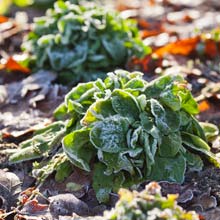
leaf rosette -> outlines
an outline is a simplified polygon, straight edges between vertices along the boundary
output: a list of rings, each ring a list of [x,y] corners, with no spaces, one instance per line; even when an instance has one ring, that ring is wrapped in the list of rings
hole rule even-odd
[[[44,17],[35,18],[33,30],[24,41],[22,48],[32,56],[30,63],[38,69],[48,69],[53,70],[58,73],[59,80],[65,83],[94,80],[100,77],[104,77],[106,72],[118,67],[123,68],[128,60],[133,56],[141,57],[146,54],[151,52],[150,48],[144,45],[140,38],[136,22],[130,19],[123,19],[116,11],[110,10],[107,11],[104,7],[92,5],[81,5],[73,4],[69,1],[56,1],[53,8],[48,9]]]
[[[203,158],[208,160],[217,166],[220,166],[220,161],[218,157],[212,153],[207,142],[207,137],[210,137],[210,126],[203,124],[201,126],[194,116],[198,111],[198,107],[190,92],[186,87],[186,83],[182,77],[178,75],[165,75],[150,82],[143,80],[141,72],[134,72],[130,73],[122,70],[118,70],[113,73],[108,73],[108,77],[104,80],[99,79],[93,82],[83,83],[79,84],[75,87],[66,95],[64,103],[59,106],[55,112],[55,117],[60,120],[66,121],[65,135],[62,141],[63,150],[68,160],[79,168],[88,172],[93,171],[93,186],[96,192],[97,197],[100,202],[108,202],[110,191],[116,191],[121,187],[133,187],[145,180],[165,180],[175,182],[183,182],[186,169],[190,169],[198,171],[202,169],[203,165]]]

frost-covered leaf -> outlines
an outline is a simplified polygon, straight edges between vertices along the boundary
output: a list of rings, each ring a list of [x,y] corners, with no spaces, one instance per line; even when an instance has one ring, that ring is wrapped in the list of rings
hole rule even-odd
[[[161,132],[166,134],[168,133],[170,129],[169,129],[166,119],[166,114],[165,110],[161,104],[156,100],[154,99],[150,99],[149,102],[150,102],[150,106],[152,114],[153,115],[155,119],[155,123],[158,128]]]
[[[190,170],[195,171],[201,171],[203,167],[203,162],[201,158],[199,158],[201,157],[197,155],[193,153],[192,153],[187,150],[184,154],[184,156],[186,160],[188,166]]]
[[[135,98],[129,93],[119,89],[115,89],[112,94],[112,105],[114,110],[119,114],[124,117],[126,117],[133,122],[138,119],[139,113],[140,112],[138,104]]]
[[[127,135],[127,139],[128,138],[127,142],[128,146],[134,149],[139,147],[140,145],[139,140],[142,133],[142,128],[140,125],[139,127],[132,132],[131,133],[133,134],[131,134],[129,139]]]
[[[84,170],[89,172],[90,171],[90,167],[89,164],[91,159],[95,152],[91,145],[91,143],[89,141],[89,135],[90,129],[80,129],[82,130],[77,130],[65,136],[63,140],[63,149],[65,153],[66,153],[68,157],[74,165]]]
[[[181,133],[183,143],[190,148],[203,154],[208,158],[208,160],[214,164],[216,165],[214,166],[220,167],[220,158],[210,151],[210,148],[208,144],[203,140],[197,136],[184,132]]]
[[[45,161],[39,162],[41,163],[36,162],[33,164],[33,168],[32,175],[36,178],[38,182],[42,182],[46,180],[46,178],[50,175],[55,171],[56,171],[55,178],[56,181],[62,181],[67,177],[69,176],[72,171],[72,165],[68,158],[66,154],[62,152],[63,153],[58,153],[52,157],[52,159],[48,162],[49,161]]]
[[[126,136],[126,135],[128,131],[129,124],[127,119],[118,115],[110,117],[109,117],[102,121],[95,123],[90,133],[90,139],[92,143],[96,148],[105,152],[113,153],[117,153],[123,150],[127,147]]]
[[[142,79],[138,78],[133,78],[124,85],[124,89],[131,89],[142,90],[144,88],[145,84],[145,83]]]
[[[179,98],[180,96],[181,102],[181,108],[185,110],[187,112],[193,115],[199,113],[198,105],[196,101],[194,99],[192,95],[189,90],[185,89],[179,92],[178,93]]]
[[[185,158],[181,155],[179,154],[178,156],[171,158],[169,158],[155,157],[155,162],[152,168],[151,174],[149,178],[153,180],[157,180],[157,181],[161,180],[165,180],[173,182],[177,182],[182,183],[184,180],[184,175],[186,168],[186,162]]]
[[[15,153],[11,155],[9,159],[11,163],[18,163],[18,162],[30,160],[42,157],[50,152],[54,148],[59,146],[63,137],[64,137],[65,133],[65,123],[64,123],[60,121],[59,122],[55,122],[48,126],[42,129],[37,130],[35,133],[34,137],[28,140],[21,143]]]
[[[104,173],[107,175],[111,175],[113,173],[118,173],[122,170],[128,171],[131,175],[132,174],[134,173],[134,169],[132,164],[130,160],[129,160],[125,154],[121,153],[113,153],[115,154],[103,152],[99,152],[98,155],[98,159],[105,164],[107,168],[106,169]]]
[[[203,130],[206,137],[208,141],[212,141],[210,140],[219,134],[219,130],[217,126],[213,124],[205,122],[201,122],[199,123],[202,128],[202,130]]]
[[[181,147],[182,147],[182,141],[181,137],[179,133],[171,133],[170,135],[166,136],[162,136],[162,142],[160,146],[159,147],[159,155],[162,157],[173,157],[179,152]]]
[[[89,82],[87,83],[81,83],[79,84],[75,87],[66,95],[65,99],[65,103],[68,109],[68,111],[73,111],[75,110],[73,104],[70,104],[75,102],[80,104],[81,106],[85,107],[90,106],[93,102],[93,98],[92,100],[95,91],[94,87],[94,83],[93,82]],[[73,102],[70,102],[71,101]]]
[[[95,103],[90,106],[85,115],[81,121],[82,124],[84,125],[88,125],[94,122],[99,120],[103,120],[108,117],[111,116],[115,115],[116,113],[113,108],[111,100],[107,99],[100,99],[95,102]]]
[[[93,181],[93,187],[96,193],[96,198],[97,196],[98,201],[104,203],[109,201],[109,193],[111,192],[113,185],[114,176],[112,175],[105,175],[104,177],[104,173],[106,168],[104,164],[98,163],[97,163],[94,168]]]

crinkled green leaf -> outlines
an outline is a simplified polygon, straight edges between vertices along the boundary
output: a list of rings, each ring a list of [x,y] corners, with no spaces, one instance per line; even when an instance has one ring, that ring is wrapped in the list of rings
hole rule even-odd
[[[64,152],[68,155],[68,157],[74,165],[84,170],[89,172],[90,171],[90,167],[89,164],[91,159],[95,152],[94,149],[89,141],[89,135],[90,129],[85,129],[87,128],[83,129],[82,129],[74,131],[71,133],[65,136],[63,140],[63,148]]]
[[[66,161],[65,161],[58,166],[57,166],[55,170],[56,170],[55,179],[56,181],[60,182],[64,181],[67,177],[69,177],[72,172],[73,171],[71,162],[68,160]]]
[[[165,91],[161,92],[161,94],[159,100],[165,105],[175,111],[180,110],[181,106],[181,102],[178,96],[173,93],[172,87],[170,88]]]
[[[147,84],[145,88],[144,93],[147,97],[148,99],[151,98],[159,98],[162,94],[163,93],[167,90],[168,90],[172,89],[172,85],[175,83],[183,83],[184,81],[184,79],[179,75],[166,75],[159,77]]]
[[[180,154],[179,155],[173,158],[169,158],[155,157],[155,162],[153,166],[152,165],[151,175],[148,177],[152,180],[157,180],[157,181],[161,180],[165,180],[173,182],[177,182],[182,183],[184,180],[184,176],[186,168],[186,161],[184,157]]]
[[[215,155],[215,154],[210,151],[210,148],[208,144],[203,140],[199,137],[195,135],[187,133],[188,132],[181,132],[182,140],[185,145],[192,149],[205,155],[209,160],[211,162],[214,164],[216,165],[214,166],[220,167],[220,158]]]
[[[89,90],[90,92],[93,87],[94,87],[94,83],[93,82],[90,82],[86,83],[80,83],[69,92],[65,97],[65,103],[68,107],[68,102],[69,100],[78,101],[83,100],[81,99],[88,100],[86,99],[90,100],[91,99],[93,94],[87,93]],[[85,98],[85,94],[87,95]],[[83,95],[83,99],[82,97]]]
[[[165,157],[170,158],[168,157],[173,157],[179,152],[182,145],[182,140],[180,134],[181,133],[171,133],[171,134],[163,136],[162,137],[162,142],[160,146],[159,147],[159,154],[161,157]]]
[[[47,177],[53,173],[55,171],[56,171],[55,178],[55,180],[60,182],[62,181],[71,174],[72,170],[72,165],[65,153],[64,155],[63,151],[62,153],[58,153],[52,157],[53,158],[49,161],[42,161],[39,163],[35,162],[33,165],[33,169],[32,174],[37,180],[39,183],[45,181]]]
[[[105,35],[104,35],[101,40],[102,40],[103,47],[106,49],[107,53],[111,56],[113,60],[120,64],[124,62],[122,61],[125,60],[127,55],[127,48],[125,46],[123,41],[118,38],[118,40],[116,37],[112,36],[111,39],[107,39]]]
[[[206,137],[208,141],[212,141],[210,140],[215,137],[219,134],[219,130],[217,126],[211,123],[199,122],[201,123],[199,123],[201,127],[204,132],[205,136]]]
[[[65,104],[66,103],[62,103],[61,105],[57,107],[54,111],[54,117],[58,120],[64,120],[67,114],[67,108]]]
[[[139,78],[134,78],[130,80],[124,85],[124,89],[131,89],[142,90],[144,88],[145,84],[143,80]]]
[[[108,153],[100,151],[99,151],[98,155],[98,159],[105,164],[107,168],[106,169],[104,173],[107,175],[111,175],[113,173],[118,173],[122,170],[128,171],[131,175],[132,174],[134,173],[134,169],[132,164],[125,154],[121,153]]]
[[[189,90],[185,89],[179,92],[178,93],[179,98],[180,96],[181,102],[181,108],[185,110],[187,112],[194,115],[194,114],[198,114],[199,112],[198,104],[197,103],[193,97]]]
[[[85,116],[82,118],[81,123],[84,125],[88,125],[94,122],[99,120],[103,120],[107,117],[115,115],[116,113],[113,108],[111,100],[107,99],[100,99],[98,100],[92,104],[86,112]]]
[[[147,102],[146,96],[143,94],[142,94],[138,96],[137,99],[138,102],[141,110],[142,111],[144,112],[146,108]]]
[[[145,131],[149,132],[153,129],[154,125],[154,120],[152,116],[147,112],[141,112],[139,116],[140,118],[141,124],[144,130],[147,130]]]
[[[155,162],[155,155],[157,150],[157,146],[158,144],[157,139],[152,139],[149,134],[144,133],[143,135],[144,141],[144,149],[146,161],[147,173],[149,175],[151,171],[152,166]]]
[[[167,123],[166,118],[166,114],[165,110],[161,104],[156,100],[154,99],[150,99],[149,102],[150,102],[151,112],[155,119],[155,123],[159,130],[163,133],[167,134],[170,130]]]
[[[138,128],[133,131],[130,137],[127,141],[128,146],[132,148],[135,148],[140,146],[139,140],[140,138],[140,136],[142,132],[142,128],[140,125]]]
[[[112,93],[112,105],[114,110],[119,114],[124,117],[130,118],[129,119],[129,120],[134,121],[138,119],[140,110],[137,102],[135,98],[131,94],[120,89],[115,89]]]
[[[47,154],[54,148],[59,146],[61,141],[65,134],[65,124],[62,122],[55,122],[50,125],[42,129],[37,130],[35,133],[34,137],[26,141],[22,142],[16,152],[16,153],[12,154],[9,159],[11,163],[18,163],[18,162],[30,160],[42,157]]]
[[[202,169],[204,164],[203,163],[202,158],[201,160],[200,156],[196,155],[197,154],[192,153],[187,150],[184,154],[184,156],[186,160],[188,168],[192,171],[201,171]]]
[[[129,124],[127,119],[118,115],[110,117],[109,117],[104,120],[105,121],[96,122],[91,130],[90,135],[90,140],[94,146],[98,149],[104,151],[102,152],[117,153],[123,150],[128,147],[127,146],[126,135],[128,131]]]
[[[179,111],[180,118],[180,122],[181,126],[187,126],[192,120],[192,116],[191,118],[189,113],[184,111],[185,110],[180,110],[182,111]]]
[[[96,196],[99,202],[103,203],[107,203],[109,200],[109,194],[111,191],[113,186],[114,176],[112,175],[108,175],[110,176],[104,175],[104,174],[106,167],[105,165],[101,163],[96,163],[94,167],[93,182],[93,187],[96,193]]]
[[[192,124],[193,134],[197,135],[199,137],[205,141],[207,141],[204,131],[200,124],[197,120],[198,119],[196,119],[192,116],[191,115],[192,119]]]
[[[174,111],[168,108],[165,108],[165,112],[166,122],[168,126],[170,131],[173,132],[179,131],[181,124],[181,118],[179,112]]]

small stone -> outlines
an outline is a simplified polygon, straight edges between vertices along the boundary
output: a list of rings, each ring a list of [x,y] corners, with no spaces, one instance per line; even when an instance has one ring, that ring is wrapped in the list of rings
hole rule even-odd
[[[56,217],[60,215],[62,216],[64,215],[68,216],[66,215],[72,216],[73,212],[74,213],[81,216],[86,216],[89,214],[89,210],[88,205],[84,202],[80,200],[72,194],[68,193],[66,194],[62,194],[54,196],[49,198],[50,202],[49,209],[52,215]]]

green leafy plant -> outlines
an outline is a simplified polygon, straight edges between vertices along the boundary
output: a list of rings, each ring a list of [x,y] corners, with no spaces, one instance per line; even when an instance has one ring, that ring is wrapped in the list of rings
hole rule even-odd
[[[38,68],[42,68],[51,69],[59,73],[59,79],[62,81],[75,83],[81,81],[88,81],[100,77],[104,77],[106,72],[117,67],[124,67],[128,59],[132,56],[142,56],[150,52],[150,48],[145,46],[139,37],[137,26],[135,20],[124,19],[115,11],[107,10],[103,7],[99,6],[91,6],[76,5],[69,2],[57,1],[52,9],[47,9],[46,16],[37,18],[35,20],[33,31],[29,34],[27,39],[24,41],[23,48],[32,55],[34,65]]]
[[[86,172],[93,172],[93,185],[99,202],[108,202],[109,194],[112,190],[116,192],[121,187],[133,187],[145,180],[165,180],[183,183],[186,169],[201,170],[203,166],[202,158],[206,158],[216,166],[220,166],[220,159],[212,153],[207,143],[208,129],[206,125],[206,134],[194,116],[198,111],[198,107],[190,92],[186,87],[186,83],[180,75],[166,75],[149,82],[143,80],[141,72],[130,72],[118,70],[113,73],[108,73],[108,77],[104,80],[98,79],[92,82],[78,84],[66,95],[65,100],[57,109],[54,114],[57,119],[65,122],[65,127],[60,129],[63,136],[60,161],[55,153],[56,160],[52,159],[52,163],[49,163],[50,169],[38,164],[36,177],[43,181],[47,175],[47,169],[49,174],[56,169],[59,177],[59,166],[69,167],[70,162]],[[38,157],[49,154],[53,148],[50,143],[59,143],[51,140],[60,140],[59,134],[52,131],[53,125],[49,128],[44,128],[47,133],[40,131],[40,136],[35,136],[30,140],[21,145],[22,149],[10,157],[11,162],[18,162],[27,159],[24,152],[30,152],[27,147],[38,152]],[[30,153],[28,159],[35,158],[36,154]],[[58,165],[53,165],[53,161],[59,161]],[[42,146],[47,145],[42,154]],[[62,150],[65,154],[65,160],[63,155]]]

